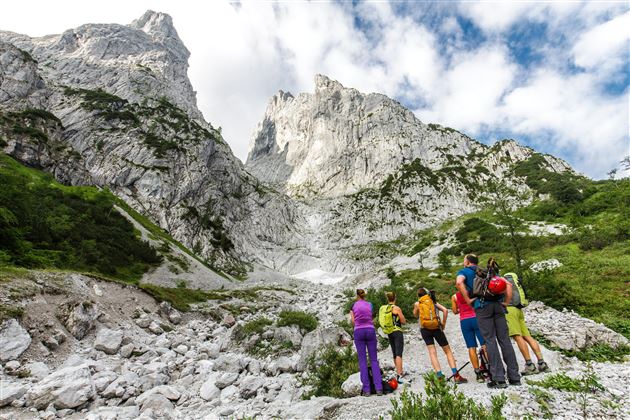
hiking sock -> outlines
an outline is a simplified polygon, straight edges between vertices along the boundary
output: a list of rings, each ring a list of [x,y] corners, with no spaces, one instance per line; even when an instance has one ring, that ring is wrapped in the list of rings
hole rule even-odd
[[[438,377],[439,378],[444,377],[444,375],[442,371],[440,370],[441,371],[437,371],[436,373]]]
[[[544,359],[542,357],[538,359],[538,364],[544,363]]]
[[[451,368],[452,373],[454,376],[457,372],[457,368]]]
[[[532,363],[531,359],[526,359],[528,360],[525,360],[526,365],[528,365],[532,364]],[[540,362],[540,359],[539,360]]]

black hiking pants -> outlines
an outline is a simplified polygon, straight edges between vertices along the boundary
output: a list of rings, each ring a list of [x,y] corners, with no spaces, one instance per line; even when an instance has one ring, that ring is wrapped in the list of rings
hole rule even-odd
[[[510,380],[519,380],[520,376],[517,359],[509,336],[507,322],[505,316],[505,309],[500,302],[485,302],[485,307],[475,309],[479,329],[486,343],[491,375],[493,380],[498,381],[505,381],[505,370],[501,358],[502,355],[503,360],[507,366],[507,375]],[[501,354],[499,352],[499,345],[501,348]]]

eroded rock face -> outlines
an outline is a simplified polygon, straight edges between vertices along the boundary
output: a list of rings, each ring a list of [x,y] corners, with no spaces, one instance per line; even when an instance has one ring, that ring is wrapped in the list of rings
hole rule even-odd
[[[8,361],[17,359],[29,346],[31,342],[31,337],[27,331],[14,319],[7,319],[0,327],[0,362],[4,363]]]

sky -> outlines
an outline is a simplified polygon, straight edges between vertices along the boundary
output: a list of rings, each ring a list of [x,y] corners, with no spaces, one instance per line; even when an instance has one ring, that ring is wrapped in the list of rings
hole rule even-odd
[[[189,73],[201,111],[211,124],[222,127],[222,134],[238,158],[245,160],[253,131],[262,117],[270,97],[280,89],[294,94],[314,91],[314,75],[319,73],[364,92],[380,92],[397,100],[413,111],[421,121],[449,126],[488,144],[504,138],[513,138],[538,150],[564,158],[581,173],[603,179],[630,151],[630,7],[628,1],[608,2],[559,1],[555,2],[488,2],[284,1],[280,2],[250,1],[239,2],[146,0],[95,2],[68,0],[25,1],[4,3],[0,15],[0,29],[36,36],[59,33],[85,23],[129,23],[149,9],[170,14],[181,39],[191,52]]]

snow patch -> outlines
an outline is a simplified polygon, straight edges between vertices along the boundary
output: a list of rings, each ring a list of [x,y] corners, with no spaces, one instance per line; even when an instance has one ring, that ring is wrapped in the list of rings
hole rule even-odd
[[[347,276],[347,274],[332,273],[328,272],[318,269],[312,269],[307,271],[296,274],[295,273],[292,277],[303,280],[318,284],[331,285],[339,283],[344,280]]]

